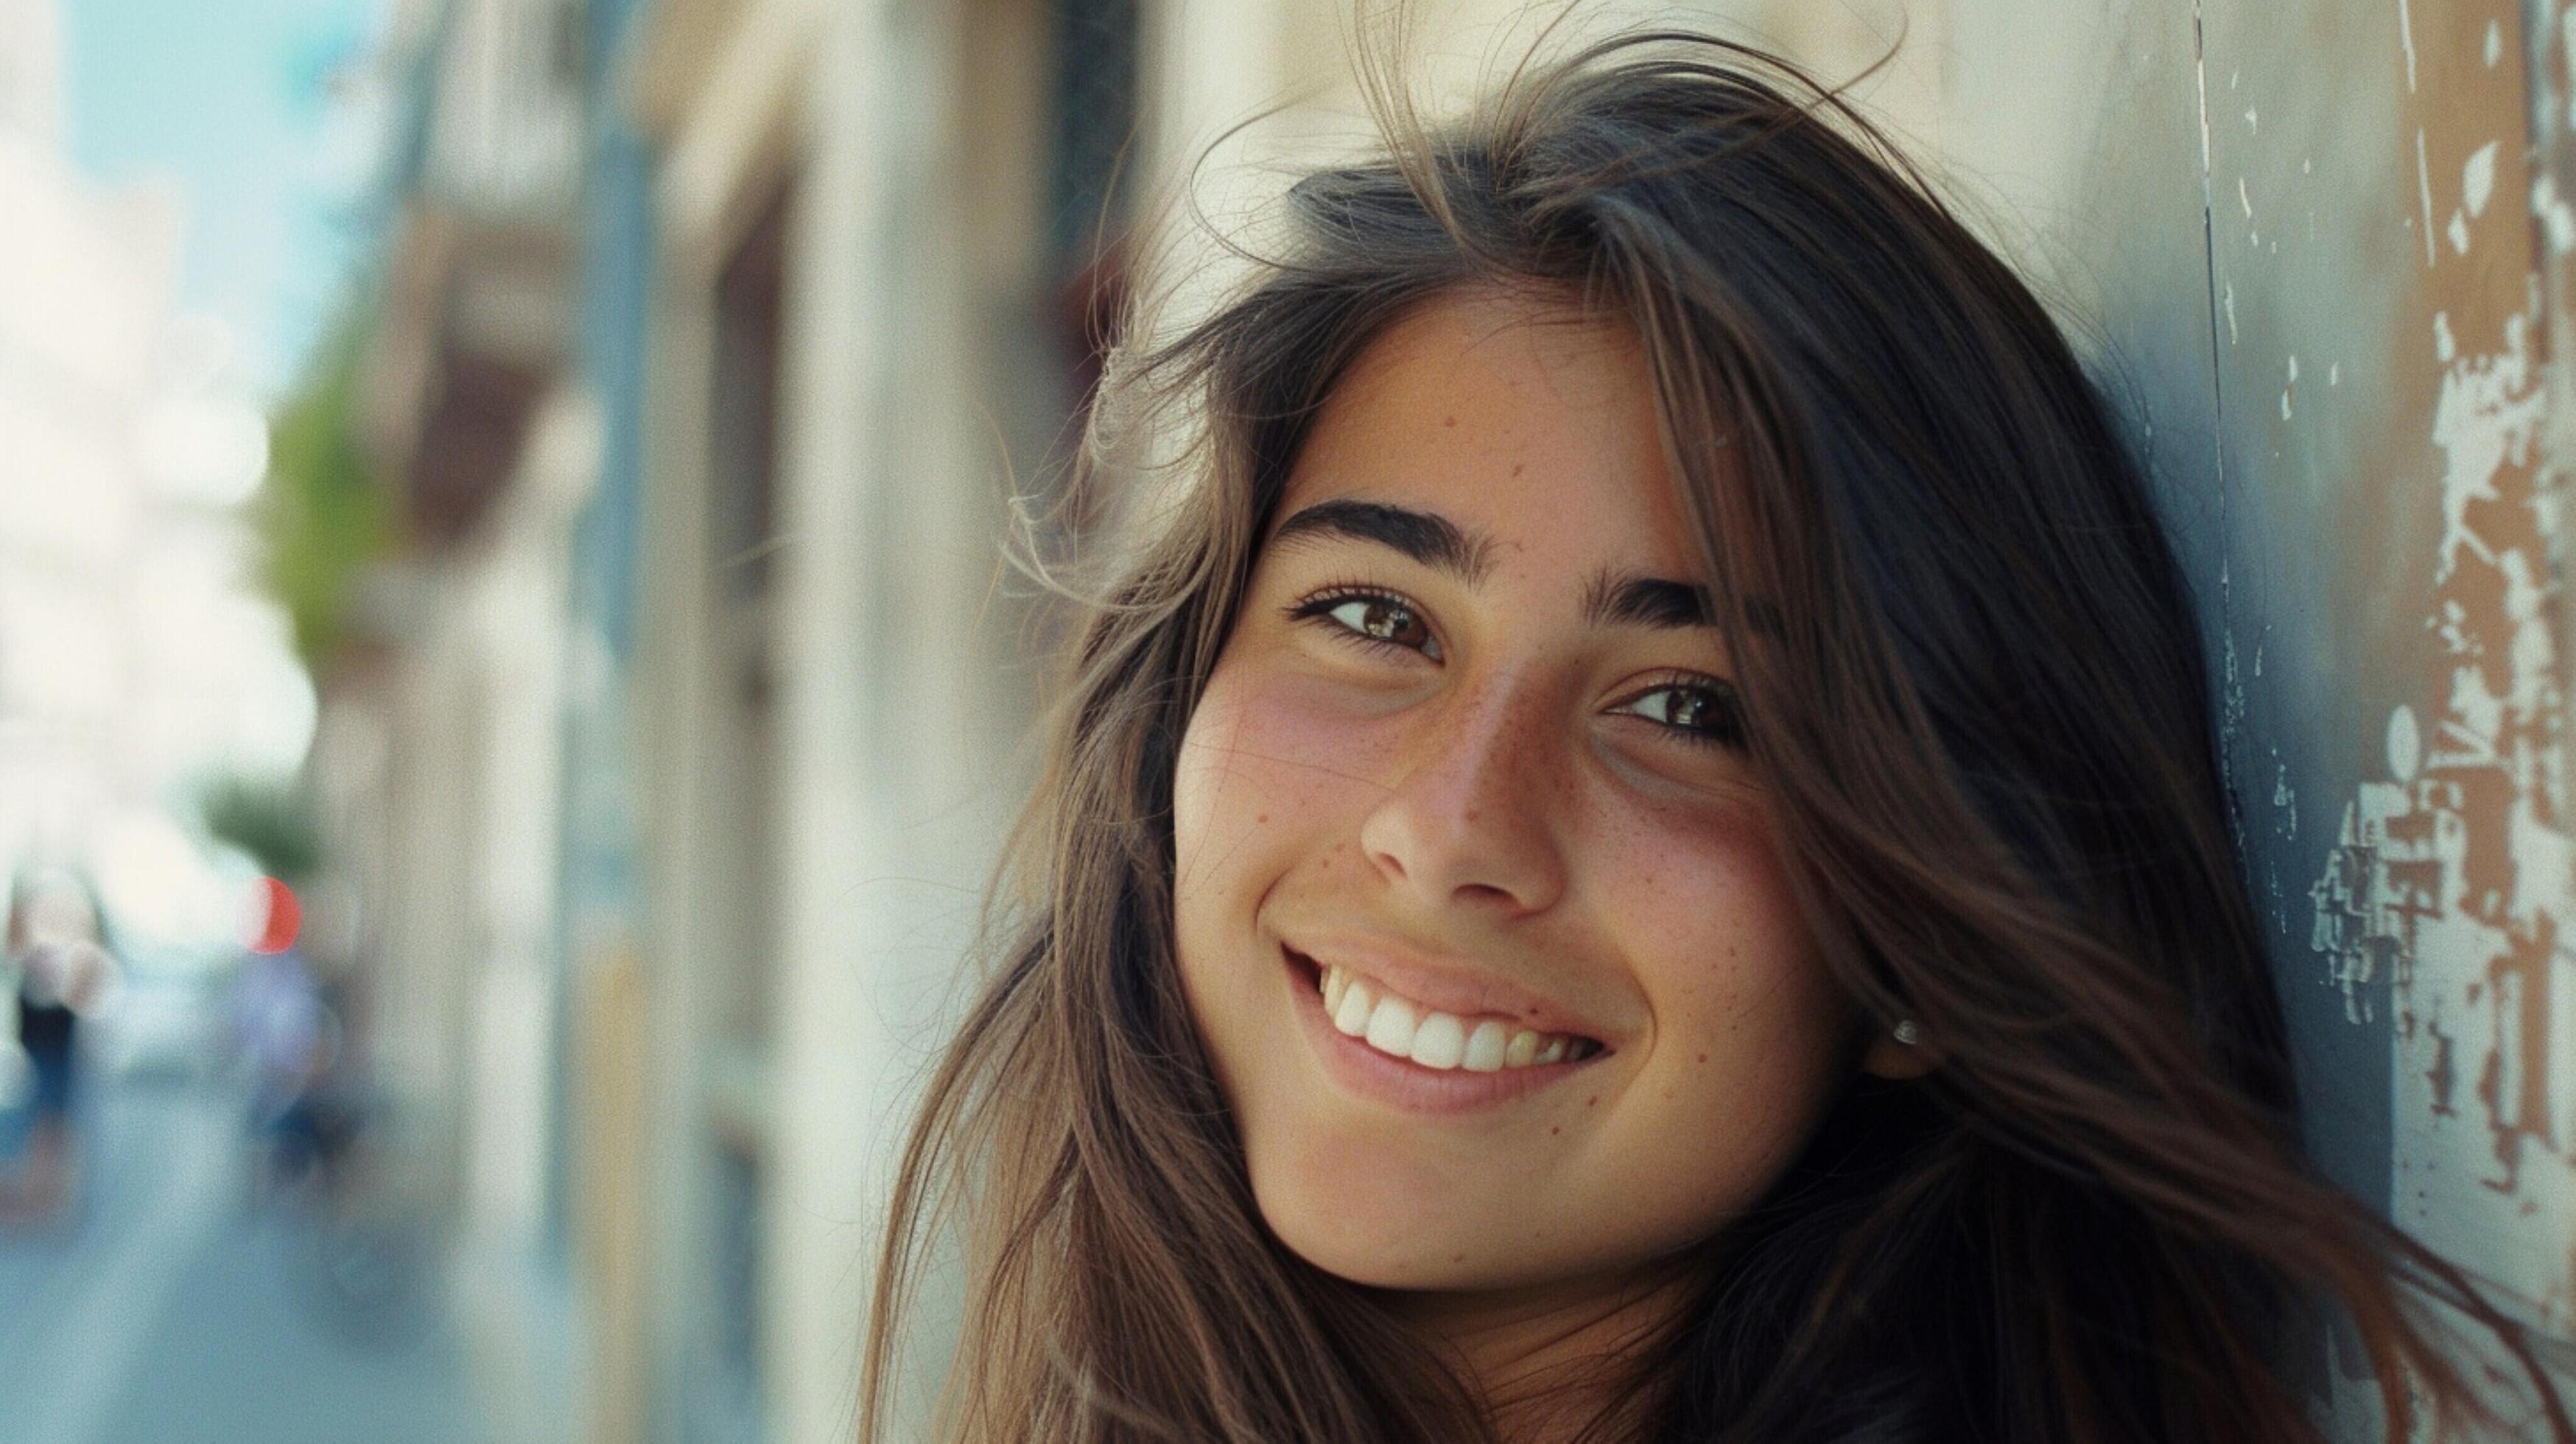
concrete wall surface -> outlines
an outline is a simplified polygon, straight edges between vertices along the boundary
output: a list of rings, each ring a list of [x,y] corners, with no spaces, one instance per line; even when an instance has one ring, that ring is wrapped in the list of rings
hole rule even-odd
[[[2562,931],[2570,905],[2560,568],[2566,450],[2549,429],[2549,281],[2576,235],[2533,158],[2559,120],[2567,51],[2560,5],[2400,0],[2387,6],[2287,3],[2099,7],[2081,44],[2005,42],[2019,24],[2071,26],[2066,7],[1960,6],[1951,36],[1956,109],[1980,95],[2030,94],[2031,73],[2101,67],[2059,91],[2076,105],[2039,117],[1990,106],[1955,154],[2010,165],[2014,133],[2065,138],[2036,224],[2147,453],[2204,611],[2234,815],[2292,1021],[2313,1150],[2336,1177],[2489,1284],[2512,1309],[2561,1341],[2576,1333],[2576,976]]]
[[[2485,1282],[2500,1302],[2562,1345],[2576,1335],[2576,959],[2565,937],[2576,874],[2568,821],[2564,598],[2567,382],[2550,360],[2576,221],[2567,208],[2570,9],[2558,0],[2216,1],[2199,7],[1956,0],[1944,26],[1935,149],[1999,201],[1997,239],[2062,303],[2127,415],[2199,594],[2234,816],[2291,1020],[2312,1149],[2332,1175]],[[2368,1429],[2353,1361],[2337,1360],[2344,1427]]]

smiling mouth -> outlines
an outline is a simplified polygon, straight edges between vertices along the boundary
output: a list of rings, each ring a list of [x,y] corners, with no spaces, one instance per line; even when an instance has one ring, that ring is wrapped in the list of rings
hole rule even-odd
[[[1499,1072],[1582,1062],[1608,1051],[1601,1041],[1576,1034],[1541,1032],[1493,1018],[1472,1019],[1426,1007],[1348,969],[1320,964],[1290,948],[1286,953],[1308,987],[1318,992],[1332,1027],[1378,1053],[1436,1071]]]

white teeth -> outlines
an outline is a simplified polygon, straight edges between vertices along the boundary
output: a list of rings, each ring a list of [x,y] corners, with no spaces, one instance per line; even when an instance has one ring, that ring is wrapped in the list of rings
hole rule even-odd
[[[1471,1027],[1459,1016],[1420,1007],[1401,997],[1374,992],[1371,985],[1339,967],[1322,968],[1320,990],[1327,1013],[1338,1032],[1363,1039],[1376,1050],[1430,1069],[1488,1072],[1587,1057],[1599,1051],[1599,1046],[1561,1034],[1543,1034],[1486,1018]]]
[[[1338,1031],[1350,1036],[1360,1036],[1366,1032],[1375,1001],[1367,985],[1355,979],[1347,979],[1340,999],[1334,1011],[1334,1023]]]
[[[1435,1012],[1423,1017],[1412,1041],[1409,1055],[1413,1061],[1425,1067],[1444,1070],[1456,1068],[1462,1060],[1466,1038],[1462,1021],[1453,1015]]]
[[[1366,1040],[1371,1047],[1397,1057],[1408,1057],[1419,1020],[1415,1008],[1403,999],[1390,995],[1379,1000],[1368,1021]]]

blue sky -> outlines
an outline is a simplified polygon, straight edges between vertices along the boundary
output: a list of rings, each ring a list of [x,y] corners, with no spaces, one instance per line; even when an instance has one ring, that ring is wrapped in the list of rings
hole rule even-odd
[[[374,143],[361,107],[336,98],[334,78],[375,43],[386,0],[61,0],[68,146],[83,171],[109,183],[158,175],[177,181],[189,208],[181,302],[230,322],[244,354],[246,381],[264,396],[290,385],[313,339],[343,303],[351,264],[365,252],[357,208]]]

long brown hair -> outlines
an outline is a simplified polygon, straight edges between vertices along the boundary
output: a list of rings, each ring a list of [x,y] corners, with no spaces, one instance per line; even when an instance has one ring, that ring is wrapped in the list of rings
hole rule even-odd
[[[2522,1362],[2560,1440],[2576,1437],[2521,1336],[2455,1270],[2323,1179],[2299,1148],[2284,1026],[2224,818],[2206,678],[2185,584],[2106,409],[2043,307],[1842,99],[1770,56],[1699,36],[1631,35],[1519,73],[1463,125],[1391,128],[1390,154],[1307,176],[1287,196],[1288,251],[1177,338],[1112,365],[1107,403],[1176,402],[1196,435],[1192,480],[1082,624],[1041,790],[1015,842],[1032,912],[942,1060],[904,1155],[875,1301],[861,1426],[888,1429],[895,1354],[943,1218],[964,1221],[965,1312],[941,1429],[969,1440],[1466,1440],[1492,1436],[1483,1401],[1375,1298],[1289,1254],[1264,1228],[1174,961],[1171,808],[1177,748],[1309,424],[1352,358],[1410,308],[1475,287],[1533,290],[1634,326],[1649,356],[1669,462],[1701,544],[1788,871],[1835,977],[1877,1019],[1915,1018],[1941,1066],[1912,1083],[1855,1077],[1766,1200],[1681,1261],[1698,1294],[1673,1328],[1603,1368],[1627,1371],[1587,1439],[2291,1440],[2317,1437],[2286,1342],[2337,1323],[2365,1344],[2394,1437],[2408,1429],[2411,1381],[2444,1417],[2481,1414],[2426,1299],[2485,1323]]]

